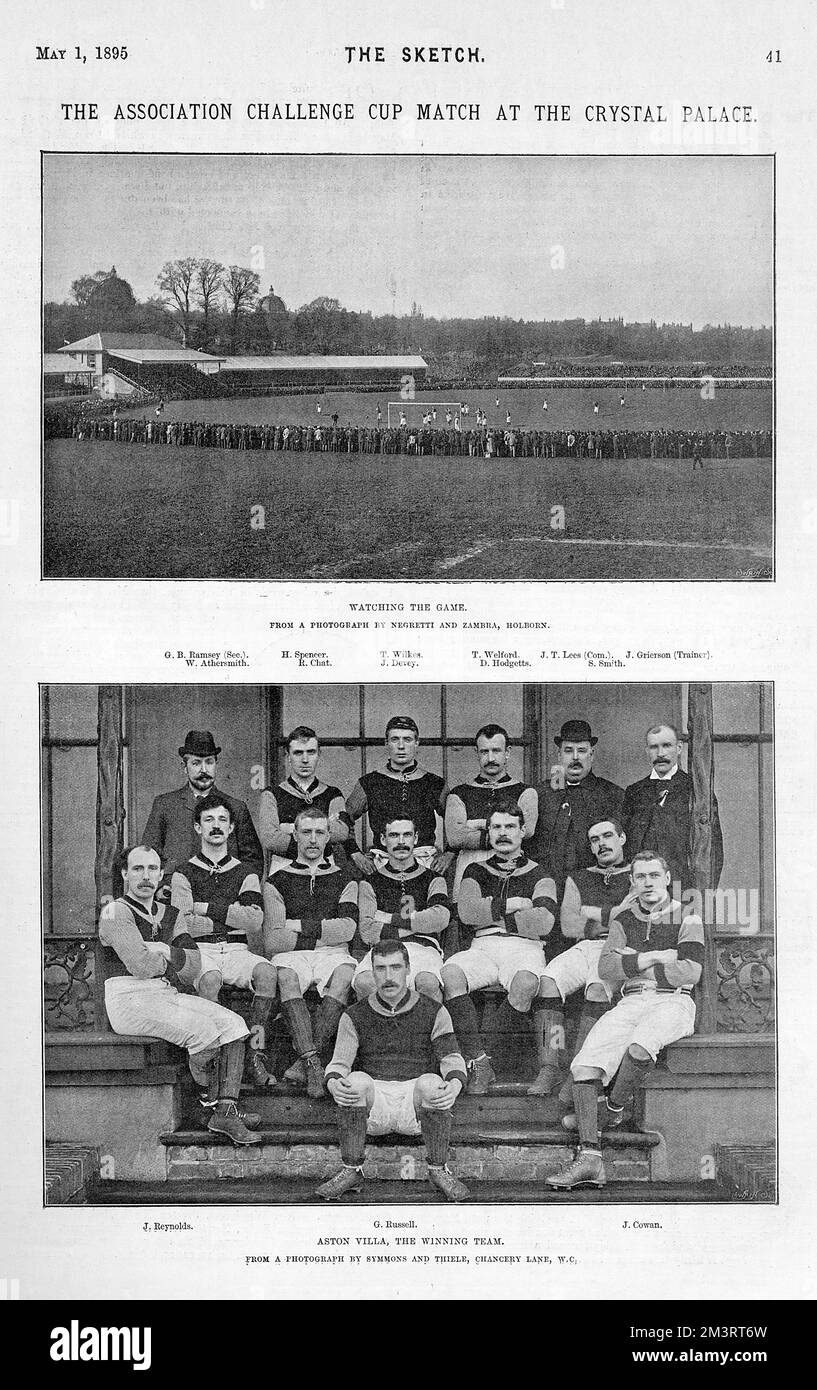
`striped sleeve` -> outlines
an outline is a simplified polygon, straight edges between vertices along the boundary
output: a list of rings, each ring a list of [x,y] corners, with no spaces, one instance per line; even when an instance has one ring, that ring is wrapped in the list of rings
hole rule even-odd
[[[330,838],[331,843],[343,843],[348,840],[350,832],[345,816],[346,803],[341,793],[331,799],[328,810]]]
[[[444,878],[438,874],[430,883],[425,908],[413,913],[409,922],[402,925],[412,933],[439,935],[448,927],[451,914],[446,884]]]
[[[562,900],[560,916],[560,927],[563,935],[568,939],[579,940],[584,937],[585,921],[582,911],[582,902],[579,889],[572,877],[568,876],[566,882]]]
[[[285,855],[289,846],[290,834],[289,830],[282,830],[278,805],[276,796],[272,790],[267,789],[262,792],[259,803],[258,815],[259,835],[263,847],[271,850],[274,854]]]
[[[534,788],[526,787],[519,796],[518,803],[523,813],[524,823],[524,839],[529,839],[534,835],[538,820],[538,797]]]
[[[600,978],[615,989],[621,986],[626,980],[637,974],[638,953],[628,946],[624,929],[614,912],[610,919],[609,931],[600,955],[598,968]]]
[[[99,923],[99,938],[102,944],[113,949],[128,971],[135,978],[144,980],[163,977],[169,963],[169,948],[163,944],[152,945],[145,942],[125,906],[117,899],[104,906]]]
[[[325,1070],[325,1080],[347,1077],[351,1072],[359,1049],[359,1039],[356,1027],[349,1013],[344,1012],[340,1020],[332,1058]]]
[[[696,914],[691,912],[684,918],[679,929],[676,960],[665,964],[657,963],[654,968],[657,983],[662,987],[691,989],[701,979],[704,957],[704,936],[702,919]]]
[[[439,1005],[432,1028],[431,1039],[433,1048],[438,1061],[441,1076],[446,1081],[458,1079],[464,1089],[467,1083],[466,1065],[455,1035],[450,1015],[445,1005]]]
[[[375,892],[369,880],[364,878],[360,882],[358,886],[358,907],[360,936],[365,944],[372,945],[381,938],[384,914],[378,912]]]
[[[474,866],[468,866],[463,874],[458,901],[458,916],[464,924],[478,929],[500,924],[501,919],[495,918],[492,898],[483,896],[479,882],[473,871]]]
[[[275,955],[295,949],[300,924],[287,919],[286,905],[278,887],[272,879],[268,879],[264,886],[264,910],[263,931],[264,953],[268,959]]]
[[[172,873],[170,895],[171,904],[177,912],[182,919],[186,913],[194,911],[194,897],[190,882],[186,875],[177,870]]]
[[[455,849],[468,848],[479,848],[482,844],[483,827],[468,820],[464,800],[456,793],[452,792],[447,799],[445,814],[445,835],[448,846]]]
[[[367,808],[367,799],[365,790],[359,780],[355,785],[346,801],[346,814],[349,819],[350,826],[365,813]]]
[[[358,898],[358,882],[350,878],[341,892],[338,904],[338,916],[330,918],[325,917],[321,920],[319,944],[325,946],[344,944],[352,940],[356,931],[359,917]]]
[[[532,895],[533,907],[515,912],[514,917],[517,932],[522,937],[540,940],[548,936],[553,927],[557,913],[556,888],[553,879],[543,875],[535,884]]]

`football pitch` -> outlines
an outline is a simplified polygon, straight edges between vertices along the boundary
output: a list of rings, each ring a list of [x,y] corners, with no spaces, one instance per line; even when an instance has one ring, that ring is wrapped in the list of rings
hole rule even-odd
[[[45,577],[454,580],[551,579],[743,579],[772,577],[773,489],[771,459],[712,460],[693,475],[691,459],[619,460],[442,457],[230,450],[53,439],[44,446],[44,571]],[[705,401],[697,390],[598,391],[561,387],[548,393],[533,390],[465,392],[473,411],[481,404],[492,427],[504,427],[506,410],[521,427],[733,429],[771,428],[771,391],[727,388]],[[374,424],[377,402],[383,412],[395,393],[330,393],[168,402],[162,419],[312,423],[337,411],[341,422]],[[427,400],[453,399],[450,392],[424,393]],[[150,415],[151,406],[121,412]]]
[[[767,388],[716,388],[711,400],[695,388],[638,387],[600,389],[571,387],[467,390],[460,393],[449,388],[417,392],[412,402],[402,402],[409,424],[420,425],[425,404],[460,401],[469,406],[469,416],[463,416],[463,428],[474,427],[477,406],[486,413],[489,427],[505,429],[508,411],[515,427],[542,429],[771,429],[772,391]],[[386,426],[388,403],[392,403],[392,425],[399,424],[400,392],[327,391],[318,394],[310,393],[171,401],[165,404],[163,420],[185,419],[223,423],[312,425],[329,423],[336,412],[339,424],[375,426],[378,405]],[[122,407],[119,413],[146,418],[153,414],[153,406]],[[436,426],[445,426],[445,410],[438,409]]]

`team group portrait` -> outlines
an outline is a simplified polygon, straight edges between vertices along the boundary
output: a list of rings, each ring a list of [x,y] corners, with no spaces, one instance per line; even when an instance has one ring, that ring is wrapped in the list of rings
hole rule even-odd
[[[43,577],[48,578],[232,578],[306,580],[770,580],[774,565],[774,164],[766,156],[242,156],[100,153],[43,155]]]
[[[77,1204],[491,1202],[764,1202],[775,1201],[774,692],[767,683],[664,683],[528,685],[54,685],[42,686],[43,964],[46,1202]]]

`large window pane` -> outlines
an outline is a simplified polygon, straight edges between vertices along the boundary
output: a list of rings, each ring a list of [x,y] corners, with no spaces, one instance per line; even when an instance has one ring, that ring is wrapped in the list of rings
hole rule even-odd
[[[285,736],[296,726],[304,724],[315,729],[319,737],[339,738],[344,736],[359,737],[359,686],[350,684],[333,684],[329,685],[289,685],[281,687],[282,695],[282,731]]]
[[[52,684],[48,687],[44,705],[47,710],[47,723],[45,730],[47,737],[61,739],[97,738],[98,709],[97,685]]]
[[[447,736],[464,739],[468,743],[472,742],[478,728],[487,723],[498,723],[507,729],[511,737],[522,737],[522,685],[514,683],[502,684],[473,684],[453,685],[447,686]]]
[[[441,687],[435,684],[423,685],[401,683],[392,685],[366,685],[365,690],[365,712],[366,736],[370,738],[383,738],[388,720],[395,715],[409,715],[418,725],[421,738],[439,738],[441,731]],[[406,642],[406,648],[410,647],[412,643]]]
[[[713,683],[713,725],[715,734],[759,733],[760,729],[759,718],[759,686],[757,682],[723,683]]]

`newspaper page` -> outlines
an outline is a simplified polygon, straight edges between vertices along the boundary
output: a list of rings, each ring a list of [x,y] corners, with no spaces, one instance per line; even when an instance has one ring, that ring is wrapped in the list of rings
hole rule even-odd
[[[791,1300],[814,1296],[809,1176],[813,947],[810,842],[815,752],[811,667],[814,500],[810,471],[813,278],[813,11],[804,3],[448,3],[111,2],[100,10],[47,1],[5,18],[3,402],[14,418],[0,500],[6,662],[2,694],[6,856],[2,1288],[8,1301],[123,1299],[485,1299],[674,1301],[675,1349],[708,1350],[681,1316],[685,1299]],[[51,1359],[79,1355],[75,1327]]]

